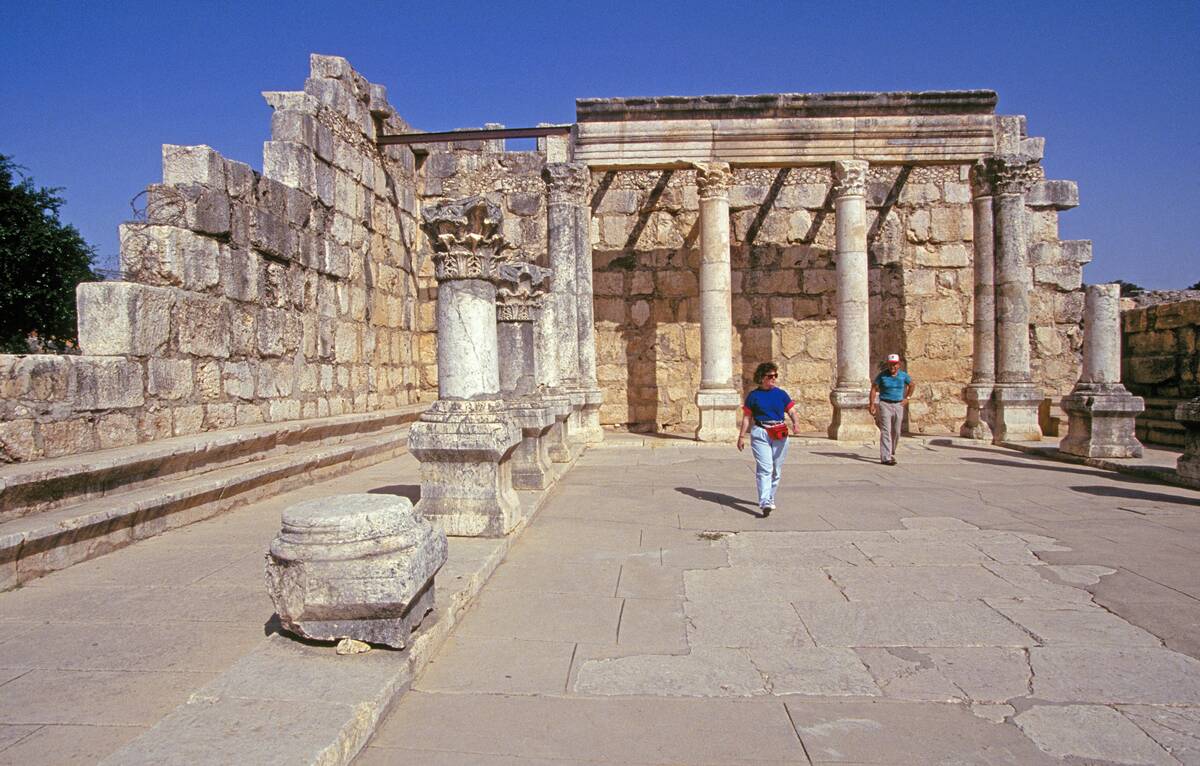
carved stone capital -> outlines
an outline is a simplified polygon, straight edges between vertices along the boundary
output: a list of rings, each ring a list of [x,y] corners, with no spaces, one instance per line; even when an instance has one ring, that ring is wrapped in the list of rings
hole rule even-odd
[[[832,163],[832,167],[834,182],[834,192],[836,197],[851,196],[865,196],[868,164],[865,160],[837,160]]]
[[[1038,159],[1027,155],[1001,155],[987,158],[985,161],[990,174],[995,194],[1004,195],[1026,194],[1042,177]]]
[[[512,253],[501,232],[502,213],[498,206],[479,196],[445,201],[422,212],[422,226],[432,245],[436,280],[468,279],[495,280],[499,265],[510,260]]]
[[[500,266],[497,281],[497,321],[532,321],[550,287],[552,270],[525,262],[510,262]]]
[[[549,163],[544,167],[542,175],[548,187],[551,202],[562,202],[579,201],[586,198],[590,180],[590,171],[585,163]]]
[[[726,197],[733,179],[729,163],[722,162],[692,163],[696,171],[696,182],[700,199],[712,199]]]
[[[983,160],[979,160],[972,165],[969,172],[969,180],[973,198],[992,197],[994,193],[993,177],[987,165]]]

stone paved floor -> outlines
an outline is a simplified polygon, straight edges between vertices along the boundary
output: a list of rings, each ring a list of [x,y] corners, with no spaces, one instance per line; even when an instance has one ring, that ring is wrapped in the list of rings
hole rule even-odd
[[[654,449],[635,447],[635,438],[616,436],[583,458],[513,549],[441,652],[390,714],[357,765],[408,763],[537,766],[602,762],[628,764],[1155,764],[1200,762],[1200,493],[986,447],[905,443],[896,468],[880,467],[869,448],[792,444],[775,514],[760,519],[752,497],[752,459],[731,449],[660,439]]]

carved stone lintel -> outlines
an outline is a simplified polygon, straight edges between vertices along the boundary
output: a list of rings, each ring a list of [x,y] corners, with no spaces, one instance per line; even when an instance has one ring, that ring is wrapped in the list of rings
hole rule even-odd
[[[992,182],[995,195],[1014,195],[1027,193],[1042,177],[1039,161],[1033,157],[1025,155],[1004,155],[991,157],[985,160]]]
[[[512,250],[501,234],[502,213],[499,207],[479,195],[463,199],[444,201],[422,212],[423,226],[432,246],[436,280],[441,281],[456,279],[478,279],[492,281],[497,277],[499,265],[510,260]]]
[[[868,162],[861,160],[837,160],[832,163],[835,196],[839,197],[850,196],[865,196]]]
[[[579,201],[586,196],[589,187],[590,177],[590,171],[585,163],[548,163],[543,170],[543,178],[547,184],[551,203]]]
[[[990,197],[994,195],[993,177],[987,165],[984,161],[981,160],[974,163],[970,168],[969,177],[973,198]]]
[[[733,180],[729,163],[723,162],[708,162],[706,163],[691,163],[696,171],[696,181],[700,199],[712,199],[726,197]]]
[[[544,297],[550,288],[552,270],[525,262],[510,262],[500,266],[497,278],[497,321],[533,321]]]

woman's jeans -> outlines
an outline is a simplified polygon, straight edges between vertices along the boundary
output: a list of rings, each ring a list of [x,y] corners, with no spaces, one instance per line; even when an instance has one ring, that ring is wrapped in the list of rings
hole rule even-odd
[[[763,427],[755,425],[751,428],[751,449],[756,461],[756,477],[759,507],[774,506],[776,491],[780,482],[782,465],[788,449],[789,439],[771,440]]]

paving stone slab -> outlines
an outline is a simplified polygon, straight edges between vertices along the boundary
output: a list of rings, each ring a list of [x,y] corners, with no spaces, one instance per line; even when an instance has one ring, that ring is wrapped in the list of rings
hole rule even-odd
[[[624,649],[648,654],[679,653],[687,651],[689,647],[687,639],[687,620],[682,599],[645,599],[625,598],[621,609],[619,626],[615,643]],[[592,642],[597,643],[607,638],[606,634],[597,634]]]
[[[817,645],[851,647],[910,646],[923,647],[1003,646],[1018,647],[1034,645],[1032,637],[981,602],[896,601],[889,603],[854,602],[846,603],[796,602],[796,609]]]
[[[147,727],[138,726],[52,725],[43,726],[11,747],[0,749],[0,764],[18,766],[82,766],[94,764],[106,755],[143,733]]]
[[[786,705],[807,753],[814,764],[836,763],[883,764],[1045,766],[1062,762],[1042,752],[1013,725],[991,723],[974,715],[963,705],[939,704],[917,704],[888,701],[856,702],[806,702],[788,700]]]
[[[11,724],[72,724],[102,726],[149,726],[187,699],[190,692],[212,679],[215,673],[51,670],[32,670],[0,687],[0,721]]]
[[[720,601],[684,602],[684,608],[687,618],[687,639],[690,646],[728,647],[733,648],[771,646],[795,647],[815,645],[792,604],[773,601],[738,600],[734,601]]]
[[[892,699],[922,702],[962,702],[968,699],[967,694],[946,677],[928,656],[914,649],[902,648],[859,648],[857,652],[883,696]]]
[[[566,689],[576,644],[571,642],[530,641],[511,639],[470,638],[451,636],[412,686],[415,690],[435,692],[479,692],[501,694],[562,694]]]
[[[1019,588],[980,565],[956,566],[826,567],[825,570],[850,601],[891,601],[904,600],[957,601],[1024,594]]]
[[[1175,766],[1179,763],[1140,728],[1111,707],[1088,705],[1047,706],[1037,705],[1015,716],[1014,722],[1039,748],[1056,757],[1083,759],[1087,762],[1102,761],[1106,763],[1157,766]]]
[[[618,585],[615,595],[619,597],[638,598],[664,598],[668,599],[683,598],[683,568],[665,566],[658,563],[642,560],[630,560],[621,565]]]
[[[1034,672],[1033,697],[1047,701],[1146,704],[1200,705],[1200,661],[1168,649],[1099,647],[1047,647],[1031,649],[1031,664]]]
[[[503,590],[598,596],[614,596],[618,579],[622,569],[621,563],[616,561],[602,561],[586,563],[557,561],[539,559],[528,562],[517,560],[506,561],[497,570],[488,584],[489,591]]]
[[[777,696],[790,695],[823,696],[880,696],[880,691],[858,655],[853,650],[821,647],[755,647],[745,650],[756,668],[766,677],[770,693]]]
[[[764,678],[742,650],[711,647],[695,647],[687,655],[639,655],[608,659],[591,659],[581,664],[573,683],[573,689],[577,694],[599,696],[636,695],[663,697],[744,697],[766,694]]]
[[[915,541],[907,542],[859,542],[855,543],[874,565],[881,566],[956,566],[985,563],[993,560],[975,546],[964,543],[951,541],[943,542]]]
[[[31,734],[41,728],[42,724],[0,724],[0,752],[18,742]]]
[[[378,747],[449,750],[546,759],[584,759],[601,762],[639,764],[742,764],[760,762],[806,763],[806,757],[782,704],[771,700],[607,699],[516,697],[495,695],[410,693],[401,698],[392,715],[380,726],[373,744]]]
[[[1090,607],[1078,602],[1047,601],[1039,599],[1022,601],[988,598],[985,602],[1035,636],[1041,645],[1136,646],[1158,647],[1163,644],[1157,637],[1099,607]]]
[[[607,597],[549,593],[534,593],[510,591],[484,591],[479,600],[465,616],[457,631],[457,635],[468,637],[512,638],[532,640],[567,641],[595,641],[604,636],[612,636],[615,641],[623,599]]]
[[[354,761],[354,766],[395,766],[399,764],[419,764],[423,766],[463,766],[467,763],[471,766],[590,766],[597,763],[593,760],[531,758],[458,751],[415,750],[404,748],[384,748],[372,746],[365,749]]]
[[[759,601],[846,601],[842,592],[821,569],[793,567],[736,566],[713,570],[684,571],[684,590],[688,601],[723,601],[750,598]]]
[[[1117,709],[1152,738],[1182,764],[1200,764],[1200,707],[1177,707],[1122,705]]]

